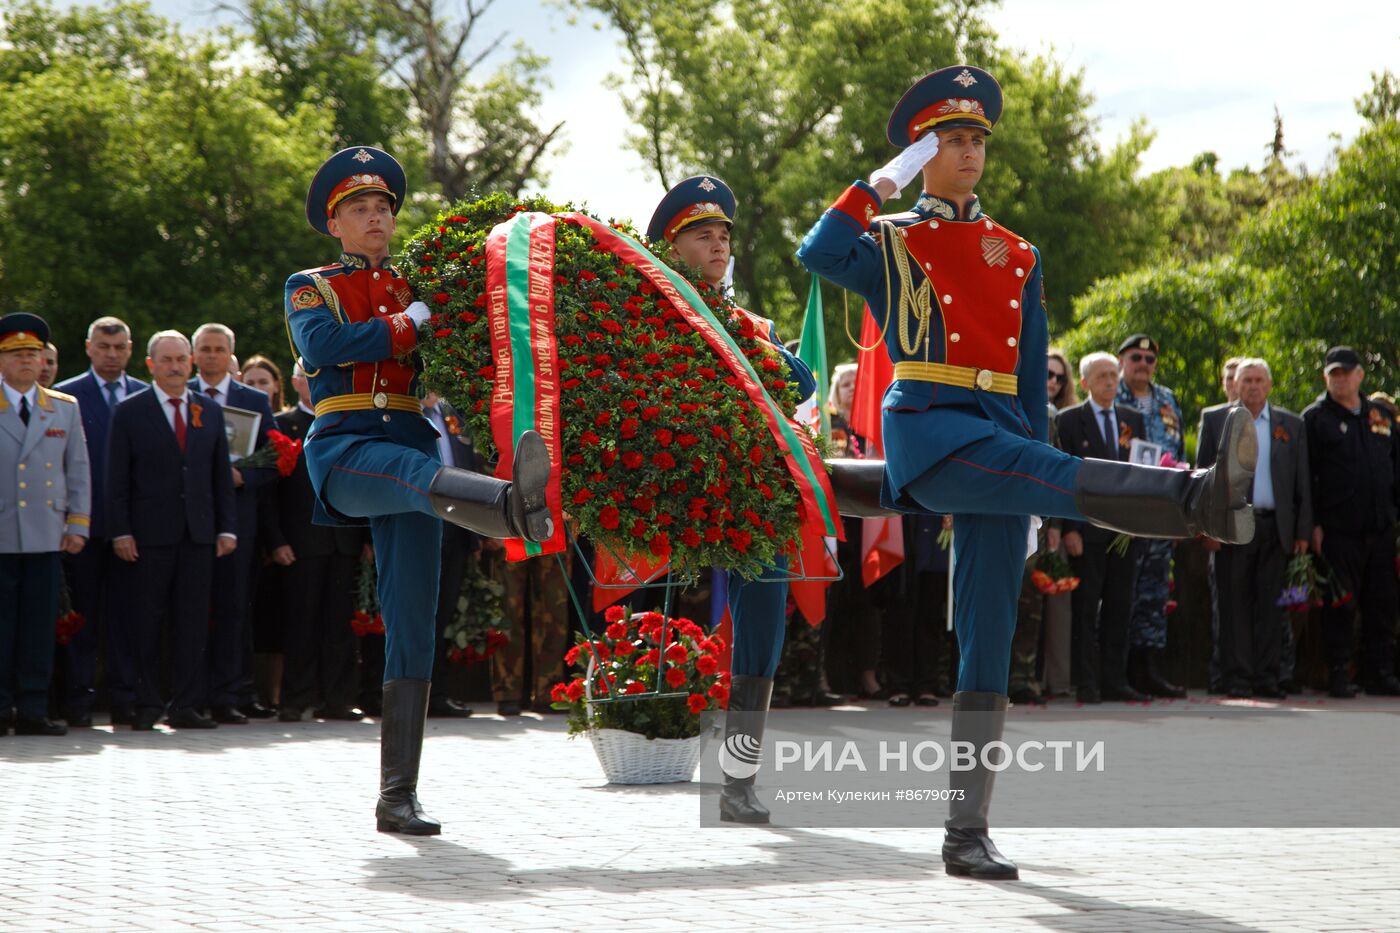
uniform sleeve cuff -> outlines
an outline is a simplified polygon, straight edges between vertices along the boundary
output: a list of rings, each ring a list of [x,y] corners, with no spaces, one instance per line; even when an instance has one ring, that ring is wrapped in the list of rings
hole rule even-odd
[[[863,180],[857,180],[831,205],[830,209],[844,215],[854,221],[861,230],[866,229],[877,213],[881,205],[881,199],[873,187]]]
[[[413,320],[405,313],[398,313],[385,319],[389,325],[390,341],[390,356],[397,356],[408,353],[417,345],[417,329]]]

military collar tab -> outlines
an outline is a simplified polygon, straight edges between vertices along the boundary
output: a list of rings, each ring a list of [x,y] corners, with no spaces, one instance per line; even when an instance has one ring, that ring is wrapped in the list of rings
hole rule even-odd
[[[936,217],[952,221],[974,221],[981,215],[980,201],[975,195],[960,209],[955,202],[923,192],[911,210],[925,217]]]
[[[390,261],[387,256],[379,266],[375,266],[365,255],[342,252],[339,258],[339,263],[345,267],[360,270],[365,270],[373,268],[390,268]]]

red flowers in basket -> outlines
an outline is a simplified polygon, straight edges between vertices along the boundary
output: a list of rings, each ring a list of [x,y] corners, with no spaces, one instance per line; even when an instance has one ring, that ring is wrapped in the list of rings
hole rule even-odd
[[[657,612],[633,613],[629,607],[613,606],[605,612],[606,628],[591,639],[580,635],[578,643],[567,652],[565,662],[581,671],[571,679],[554,685],[551,695],[555,708],[570,711],[570,735],[598,728],[611,728],[638,733],[650,738],[685,738],[700,734],[700,714],[728,705],[730,673],[720,670],[719,656],[725,647],[722,639],[707,633],[688,618],[668,618]]]

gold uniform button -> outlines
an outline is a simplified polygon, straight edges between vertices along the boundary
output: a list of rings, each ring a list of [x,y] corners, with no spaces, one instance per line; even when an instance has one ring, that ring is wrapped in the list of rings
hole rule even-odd
[[[382,418],[384,422],[388,422],[391,420],[391,416],[388,414],[383,414]]]
[[[46,469],[52,469],[53,465],[52,463],[46,463],[45,465]]]
[[[21,471],[26,469],[26,464],[22,463],[17,467],[21,470]]]
[[[989,391],[993,384],[993,374],[990,370],[982,369],[977,372],[976,379],[976,386],[984,391]]]
[[[25,500],[20,500],[18,504],[20,506],[19,507],[23,508],[27,506],[27,504]]]
[[[47,481],[46,483],[46,487],[50,487],[50,489],[53,485],[53,481]]]
[[[1013,337],[1009,337],[1007,340],[1007,345],[1010,347],[1015,347],[1017,344],[1017,339]]]
[[[380,305],[377,310],[381,313],[386,313],[387,309],[385,305]]]
[[[1023,241],[1018,244],[1019,248],[1024,250],[1029,249],[1029,244]]]
[[[378,280],[380,278],[380,274],[378,271],[374,271],[372,275],[372,276],[374,280]]]
[[[954,298],[949,294],[945,294],[943,297],[943,303],[946,305],[951,304]]]
[[[46,503],[47,506],[52,507],[53,503],[52,500],[47,500]]]
[[[990,230],[994,228],[993,224],[990,220],[986,220],[985,225],[986,229]]]
[[[1016,277],[1024,277],[1024,270],[1018,266],[1015,270]]]
[[[949,335],[949,340],[953,343],[957,343],[960,339],[960,334],[955,332]]]
[[[1013,309],[1019,309],[1019,301],[1014,299],[1010,301],[1010,307]]]
[[[27,484],[23,481],[20,481],[18,485],[20,489],[22,489],[27,488]]]
[[[386,378],[381,378],[380,383],[381,386],[387,386],[388,382]]]
[[[939,222],[935,220],[931,220],[928,226],[932,229],[937,229],[939,226]]]
[[[931,271],[932,265],[931,267],[931,262],[927,262],[923,265],[925,265],[925,269]]]

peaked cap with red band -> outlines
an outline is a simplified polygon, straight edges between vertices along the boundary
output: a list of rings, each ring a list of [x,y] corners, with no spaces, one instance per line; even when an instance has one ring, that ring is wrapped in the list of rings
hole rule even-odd
[[[893,110],[887,128],[887,138],[894,145],[901,148],[909,146],[927,131],[957,127],[976,127],[990,133],[1000,117],[1003,105],[1002,92],[998,83],[988,72],[972,66],[954,65],[928,74],[909,88]]]
[[[306,200],[306,214],[309,224],[319,233],[330,235],[328,221],[337,205],[353,197],[369,192],[379,192],[391,198],[393,214],[397,215],[406,194],[406,179],[403,167],[391,156],[382,150],[365,145],[343,149],[325,161],[313,177]]]
[[[722,222],[732,226],[737,204],[732,190],[721,180],[714,176],[700,175],[685,179],[670,189],[658,205],[647,228],[647,238],[654,242],[664,239],[669,242],[674,241],[676,235],[685,229],[707,223]]]
[[[50,328],[44,319],[34,314],[23,312],[15,312],[0,317],[0,352],[24,349],[34,349],[43,350],[50,337]]]

